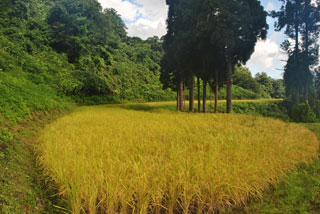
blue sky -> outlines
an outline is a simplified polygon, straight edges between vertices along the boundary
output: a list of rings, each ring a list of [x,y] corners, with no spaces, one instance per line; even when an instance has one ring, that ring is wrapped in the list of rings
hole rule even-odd
[[[265,72],[273,78],[277,79],[282,78],[283,72],[283,68],[285,64],[284,60],[288,59],[287,58],[286,54],[280,49],[280,45],[286,38],[283,32],[274,32],[274,24],[275,20],[268,16],[267,21],[269,25],[269,29],[268,33],[267,40],[263,42],[259,42],[256,44],[255,51],[246,65],[250,70],[253,75],[259,72]],[[277,10],[281,7],[281,3],[277,0],[262,0],[261,2],[264,7],[267,11],[273,10]]]
[[[137,36],[145,39],[151,36],[156,35],[160,37],[166,33],[166,27],[167,7],[164,0],[98,0],[104,8],[113,8],[117,10],[126,24],[129,37],[130,36]],[[246,65],[254,76],[257,72],[265,72],[273,78],[277,79],[282,78],[283,68],[284,64],[283,60],[286,60],[286,56],[280,48],[280,45],[285,39],[283,32],[274,32],[274,21],[272,18],[268,18],[269,29],[267,41],[259,41],[255,47],[255,51]],[[262,0],[261,2],[267,11],[277,9],[281,6],[280,2],[277,0]]]

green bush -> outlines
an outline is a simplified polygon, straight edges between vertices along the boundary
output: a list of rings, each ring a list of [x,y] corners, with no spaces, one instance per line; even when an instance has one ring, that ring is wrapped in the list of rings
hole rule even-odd
[[[0,160],[4,158],[5,156],[5,152],[8,147],[12,142],[14,139],[14,135],[10,133],[8,129],[6,128],[4,128],[0,130]]]
[[[256,93],[246,89],[244,89],[236,85],[233,85],[232,96],[233,99],[238,100],[254,99],[269,98],[271,97],[268,97],[262,96]],[[219,95],[219,100],[226,99],[226,87],[224,87],[220,90]]]
[[[304,103],[302,103],[297,106],[296,104],[292,109],[291,113],[291,117],[295,122],[299,122],[310,123],[317,122],[318,120],[315,113],[313,111],[308,102]]]
[[[28,74],[23,72],[14,72],[6,73],[0,72],[0,117],[13,123],[21,121],[25,118],[29,117],[33,111],[49,111],[49,110],[65,108],[67,107],[67,100],[64,98],[57,95],[57,91],[47,85],[43,84],[38,85],[34,83],[28,79]]]
[[[316,117],[316,118],[320,119],[320,100],[318,99],[311,99],[309,103],[311,107],[313,112],[315,113]]]
[[[278,101],[274,102],[233,102],[232,107],[232,109],[234,113],[243,114],[247,114],[260,116],[269,117],[280,119],[285,121],[289,121],[290,119],[289,117],[286,109],[282,102]],[[225,113],[226,109],[225,103],[219,103],[218,106],[218,111],[224,113]]]

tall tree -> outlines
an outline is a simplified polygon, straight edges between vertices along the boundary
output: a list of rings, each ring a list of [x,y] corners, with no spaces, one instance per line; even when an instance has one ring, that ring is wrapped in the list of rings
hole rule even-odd
[[[255,0],[237,1],[229,0],[221,1],[215,1],[205,0],[206,16],[203,17],[209,21],[202,21],[208,23],[211,37],[211,43],[215,45],[222,53],[223,58],[226,63],[227,91],[227,112],[231,114],[232,108],[232,87],[233,81],[232,76],[234,65],[238,63],[245,64],[250,57],[254,50],[255,45],[258,39],[265,39],[268,27],[266,20],[267,13],[264,10],[259,1]]]
[[[286,94],[295,104],[299,104],[301,94],[304,93],[304,101],[308,101],[308,90],[313,84],[313,76],[311,70],[313,65],[315,65],[318,59],[318,46],[317,42],[319,34],[319,8],[320,0],[313,1],[309,0],[278,0],[282,2],[282,4],[280,11],[272,11],[271,15],[279,20],[275,23],[276,30],[281,30],[286,27],[285,34],[294,41],[293,43],[294,49],[291,48],[292,44],[288,39],[282,45],[283,49],[287,51],[289,56],[285,70],[284,77],[286,88]]]
[[[164,46],[167,58],[172,62],[176,78],[180,83],[188,77],[190,73],[199,75],[203,80],[203,110],[205,111],[206,88],[207,82],[211,79],[219,79],[221,64],[225,64],[227,69],[226,75],[228,87],[227,104],[227,112],[231,113],[232,76],[234,65],[238,63],[245,63],[250,57],[254,50],[254,47],[258,39],[265,39],[268,26],[266,23],[266,13],[258,0],[253,0],[240,1],[226,0],[166,0],[169,6],[168,21],[168,32],[165,38]],[[195,61],[200,62],[200,69],[195,73],[191,68]]]
[[[318,42],[320,30],[320,24],[319,26],[320,18],[320,1],[318,0],[313,1],[309,0],[301,0],[302,7],[301,20],[301,29],[300,29],[302,37],[302,53],[304,72],[303,78],[304,82],[304,102],[308,102],[309,93],[309,89],[313,82],[313,78],[312,71],[318,63],[319,51],[319,46]]]

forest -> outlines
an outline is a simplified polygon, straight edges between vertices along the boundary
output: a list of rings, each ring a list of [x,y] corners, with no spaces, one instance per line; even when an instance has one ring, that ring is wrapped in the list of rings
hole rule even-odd
[[[43,103],[43,105],[58,105],[64,103],[63,99],[69,98],[76,102],[93,103],[115,103],[131,101],[167,101],[176,99],[174,86],[162,91],[162,87],[168,88],[169,81],[161,81],[161,61],[164,55],[163,38],[153,37],[145,40],[135,37],[127,37],[126,28],[122,20],[115,10],[111,9],[102,10],[100,4],[94,1],[6,1],[1,1],[1,68],[3,94],[1,115],[11,116],[4,106],[6,105],[28,105],[25,107],[31,109],[44,108],[55,108],[55,106],[43,106],[35,100],[31,101],[18,90],[21,87],[31,91],[45,86],[46,90],[42,90],[52,102]],[[234,77],[234,84],[240,87],[234,88],[237,99],[278,98],[284,98],[284,88],[281,80],[274,80],[262,73],[253,78],[247,68],[238,65]],[[11,99],[10,93],[15,93],[19,100],[4,100]],[[29,113],[27,109],[21,112],[20,118]],[[162,79],[166,78],[166,72],[162,71]],[[226,94],[221,93],[220,99],[225,98]],[[40,95],[36,91],[32,98]]]
[[[304,213],[320,213],[318,141],[320,134],[320,69],[319,62],[320,0],[279,0],[280,10],[266,11],[259,0],[168,0],[167,33],[161,37],[155,36],[144,39],[128,35],[126,25],[119,13],[113,8],[103,8],[98,0],[0,0],[0,213],[170,213]],[[284,32],[286,37],[281,45],[281,49],[288,56],[283,69],[283,79],[272,79],[264,70],[253,76],[246,64],[254,52],[257,42],[266,40],[269,27],[267,17],[275,19],[274,30]]]

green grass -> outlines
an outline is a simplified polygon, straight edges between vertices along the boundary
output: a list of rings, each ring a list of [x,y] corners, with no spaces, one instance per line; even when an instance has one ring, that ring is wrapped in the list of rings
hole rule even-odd
[[[51,186],[50,182],[45,183],[45,178],[36,163],[36,157],[34,154],[33,147],[37,139],[38,134],[45,124],[51,121],[62,113],[57,112],[54,114],[33,114],[33,117],[9,128],[2,128],[0,131],[0,140],[1,144],[0,151],[0,214],[18,214],[22,213],[43,214],[50,214],[61,213],[54,206],[54,204],[59,204],[56,198],[56,192]]]
[[[48,112],[51,110],[68,108],[69,104],[65,98],[57,95],[57,91],[47,85],[43,83],[35,83],[33,78],[34,75],[22,72],[8,73],[0,72],[0,120],[3,126],[6,121],[14,124],[32,116],[32,112],[37,111]],[[33,81],[29,80],[33,79]]]

